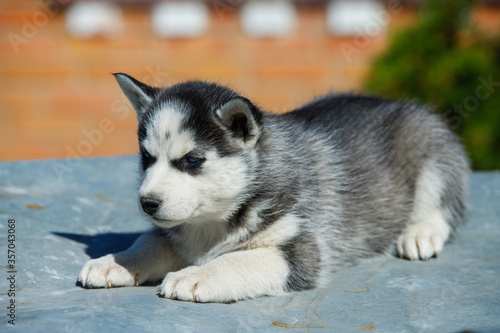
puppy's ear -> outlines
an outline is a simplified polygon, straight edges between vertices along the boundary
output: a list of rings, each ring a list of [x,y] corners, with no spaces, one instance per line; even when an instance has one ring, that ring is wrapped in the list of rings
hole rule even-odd
[[[126,74],[120,73],[116,73],[112,75],[114,75],[123,91],[126,96],[136,111],[139,118],[144,113],[147,108],[152,102],[156,92],[158,89],[149,86],[145,84],[140,82],[132,77]]]
[[[250,148],[254,146],[258,139],[260,134],[259,124],[260,120],[260,113],[247,100],[237,98],[228,102],[215,112],[222,125],[228,129],[233,137],[239,145],[245,148]]]

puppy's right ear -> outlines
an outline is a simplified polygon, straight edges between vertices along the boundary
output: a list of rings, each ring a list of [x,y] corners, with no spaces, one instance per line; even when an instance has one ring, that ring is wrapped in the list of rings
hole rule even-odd
[[[123,91],[126,96],[136,111],[139,118],[144,113],[147,108],[152,102],[155,95],[157,89],[149,86],[141,82],[126,74],[120,73],[113,73]]]

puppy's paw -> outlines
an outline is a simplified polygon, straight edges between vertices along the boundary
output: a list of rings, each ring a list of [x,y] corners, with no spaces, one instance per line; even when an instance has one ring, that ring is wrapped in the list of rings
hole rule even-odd
[[[186,301],[201,302],[229,302],[236,299],[229,294],[230,286],[219,280],[216,276],[206,269],[202,267],[190,266],[179,271],[168,273],[158,291],[161,297]]]
[[[435,255],[438,256],[442,250],[445,243],[449,235],[449,226],[443,221],[423,221],[410,226],[406,230],[397,240],[397,250],[400,257],[404,257],[411,260],[418,259],[427,260]]]
[[[138,274],[134,274],[134,275],[121,265],[117,264],[113,255],[110,254],[100,258],[89,260],[81,270],[78,281],[86,288],[100,288],[104,287],[108,288],[112,287],[129,286],[138,285],[139,281],[138,278]]]

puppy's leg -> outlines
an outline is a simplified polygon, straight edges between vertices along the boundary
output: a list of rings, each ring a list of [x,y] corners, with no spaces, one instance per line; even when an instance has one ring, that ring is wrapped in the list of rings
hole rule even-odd
[[[411,223],[397,240],[397,250],[401,258],[405,257],[411,260],[418,259],[426,260],[434,255],[439,255],[442,249],[444,244],[448,239],[450,235],[451,228],[447,221],[448,217],[447,208],[442,206],[441,202],[441,198],[444,188],[443,178],[440,174],[440,171],[434,162],[430,160],[424,166],[418,179],[415,193],[414,206],[411,218],[414,223]]]
[[[129,286],[138,285],[150,281],[160,281],[168,272],[182,267],[180,261],[173,253],[165,239],[154,231],[149,231],[140,236],[128,250],[114,254],[110,254],[100,258],[89,260],[80,272],[79,279],[83,286],[91,288]]]
[[[191,266],[176,272],[169,273],[165,278],[160,288],[160,294],[165,297],[175,299],[200,302],[226,302],[264,295],[276,295],[284,293],[289,270],[288,265],[281,252],[276,247],[268,247],[227,253],[202,266]]]

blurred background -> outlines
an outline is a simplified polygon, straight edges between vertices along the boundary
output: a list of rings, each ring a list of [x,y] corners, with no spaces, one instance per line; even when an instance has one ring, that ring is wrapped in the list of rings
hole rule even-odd
[[[231,86],[269,112],[281,113],[291,110],[316,96],[332,91],[355,91],[395,98],[411,99],[432,105],[462,138],[476,170],[500,169],[500,1],[439,0],[413,1],[394,0],[276,1],[215,0],[199,1],[110,0],[106,1],[44,0],[0,0],[0,161],[6,161],[55,158],[64,160],[63,168],[84,157],[135,154],[138,150],[135,113],[124,97],[111,73],[124,72],[150,85],[168,85],[188,79],[208,80]]]

